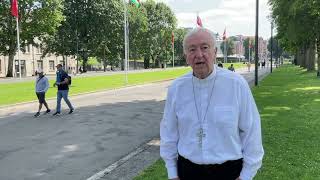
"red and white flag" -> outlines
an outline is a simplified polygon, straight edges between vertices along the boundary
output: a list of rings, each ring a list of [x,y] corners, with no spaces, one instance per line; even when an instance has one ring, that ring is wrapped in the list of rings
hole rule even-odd
[[[224,30],[223,36],[223,40],[226,40],[226,27]]]
[[[199,18],[199,14],[197,17],[197,24],[199,27],[203,27],[202,21],[200,17]]]
[[[11,0],[11,14],[16,17],[20,16],[18,14],[18,1],[16,0]]]

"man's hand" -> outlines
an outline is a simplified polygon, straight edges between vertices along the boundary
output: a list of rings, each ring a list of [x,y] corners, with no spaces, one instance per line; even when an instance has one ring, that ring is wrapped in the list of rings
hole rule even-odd
[[[241,180],[239,176],[236,180]]]

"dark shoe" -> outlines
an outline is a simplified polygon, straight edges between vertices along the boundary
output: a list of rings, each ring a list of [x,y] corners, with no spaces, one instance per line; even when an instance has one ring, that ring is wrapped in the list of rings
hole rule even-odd
[[[50,108],[49,110],[48,108],[45,113],[46,114],[51,112]]]
[[[52,115],[55,116],[60,115],[60,112],[56,112]]]
[[[33,116],[36,117],[40,116],[40,112],[38,112]]]
[[[71,109],[68,114],[72,114],[74,111],[74,109]]]

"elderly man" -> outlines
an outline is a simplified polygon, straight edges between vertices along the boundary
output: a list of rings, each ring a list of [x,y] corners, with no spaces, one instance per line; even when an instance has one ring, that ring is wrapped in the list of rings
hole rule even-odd
[[[165,162],[169,179],[184,180],[249,180],[253,178],[258,170],[261,166],[264,152],[262,145],[260,118],[257,108],[249,87],[246,81],[242,76],[227,70],[221,68],[217,68],[214,64],[216,56],[215,42],[215,38],[213,34],[210,30],[203,28],[196,28],[186,35],[183,43],[184,47],[184,52],[187,62],[192,68],[193,71],[175,80],[169,88],[163,118],[160,125],[160,132],[161,140],[160,153]]]

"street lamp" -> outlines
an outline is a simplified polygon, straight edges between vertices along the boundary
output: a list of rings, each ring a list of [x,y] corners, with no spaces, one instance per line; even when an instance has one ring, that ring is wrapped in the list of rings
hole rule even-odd
[[[258,84],[258,60],[259,62],[258,57],[258,47],[259,43],[258,34],[259,16],[259,0],[256,0],[256,24],[255,45],[255,86],[259,85]]]
[[[271,54],[271,58],[270,62],[271,60],[270,64],[271,62],[271,66],[270,69],[271,67],[270,71],[272,74],[272,67],[273,53],[273,29],[274,27],[273,20],[271,20],[271,49],[270,47]]]

